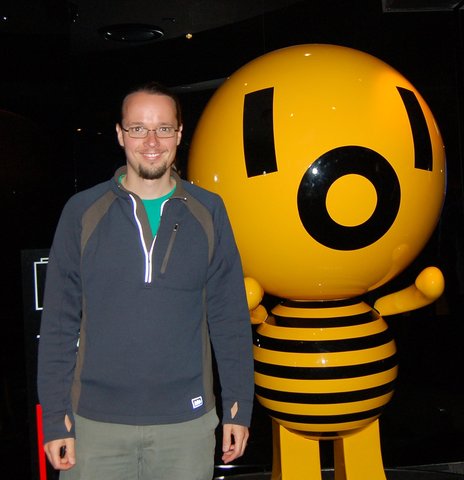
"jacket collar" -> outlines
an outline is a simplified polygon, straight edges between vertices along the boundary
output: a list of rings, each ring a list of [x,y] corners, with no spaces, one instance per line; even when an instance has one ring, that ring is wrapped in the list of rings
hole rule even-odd
[[[134,193],[126,190],[119,180],[121,176],[127,174],[127,166],[122,166],[117,169],[113,177],[113,186],[117,192]],[[173,197],[177,197],[184,198],[188,195],[183,185],[183,181],[176,171],[172,169],[171,172],[171,177],[173,177],[176,183],[176,190]]]

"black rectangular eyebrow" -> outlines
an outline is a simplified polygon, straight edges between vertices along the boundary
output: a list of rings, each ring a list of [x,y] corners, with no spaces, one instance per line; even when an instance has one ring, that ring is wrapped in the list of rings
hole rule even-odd
[[[414,168],[430,171],[433,171],[433,156],[430,136],[425,117],[419,102],[414,92],[410,90],[400,87],[396,87],[404,103],[409,119],[411,127],[414,145]]]
[[[273,104],[274,88],[268,88],[246,94],[244,100],[243,123],[243,136],[245,163],[248,177],[257,176],[277,171],[277,165],[274,138],[273,115]]]

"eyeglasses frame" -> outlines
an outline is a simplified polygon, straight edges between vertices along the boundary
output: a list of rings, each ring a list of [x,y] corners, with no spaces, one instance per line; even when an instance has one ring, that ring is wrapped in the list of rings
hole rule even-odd
[[[149,134],[149,132],[154,132],[156,137],[161,139],[166,138],[174,138],[176,133],[177,133],[181,130],[178,128],[173,130],[173,135],[169,136],[159,136],[157,131],[159,130],[157,129],[164,127],[169,127],[166,125],[167,126],[158,127],[154,129],[149,129],[140,125],[133,126],[133,127],[125,128],[121,125],[121,129],[125,132],[128,133],[129,137],[139,139],[147,138]],[[138,127],[142,129],[147,133],[143,136],[135,137],[130,134],[130,128],[134,128],[135,127]]]

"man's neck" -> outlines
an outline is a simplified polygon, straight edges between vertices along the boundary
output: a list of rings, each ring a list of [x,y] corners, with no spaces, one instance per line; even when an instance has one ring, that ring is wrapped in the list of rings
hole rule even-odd
[[[167,194],[175,187],[176,183],[174,179],[171,175],[171,171],[169,170],[160,179],[147,180],[135,175],[131,175],[132,172],[128,171],[122,182],[123,186],[128,190],[134,193],[144,200],[159,198]]]

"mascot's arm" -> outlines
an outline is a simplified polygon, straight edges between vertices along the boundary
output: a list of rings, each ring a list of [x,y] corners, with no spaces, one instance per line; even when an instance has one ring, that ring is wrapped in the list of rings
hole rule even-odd
[[[426,267],[418,276],[414,284],[402,290],[385,296],[378,299],[375,303],[374,307],[382,316],[386,316],[411,311],[429,305],[439,298],[443,294],[445,284],[442,272],[437,267]]]
[[[264,306],[260,304],[264,294],[264,291],[262,287],[258,282],[258,281],[251,277],[245,277],[244,281],[249,311],[250,311],[251,323],[254,324],[258,324],[263,323],[266,319],[268,315],[266,310]]]

